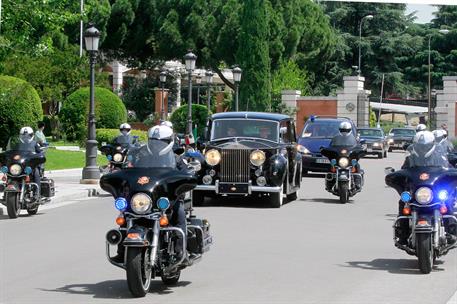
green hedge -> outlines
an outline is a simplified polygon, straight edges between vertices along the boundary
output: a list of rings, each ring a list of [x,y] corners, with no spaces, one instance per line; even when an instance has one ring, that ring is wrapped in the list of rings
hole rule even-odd
[[[192,114],[193,128],[196,124],[198,128],[197,131],[198,136],[202,135],[206,126],[206,123],[208,115],[208,111],[206,106],[202,105],[192,104]],[[187,118],[188,106],[184,105],[174,111],[171,116],[170,120],[173,124],[173,127],[176,133],[186,133],[187,122]]]
[[[89,111],[89,103],[90,93],[89,88],[81,88],[71,94],[64,103],[61,111],[59,115],[62,126],[68,140],[82,140],[86,137],[87,131],[87,122]],[[95,90],[95,104],[96,126],[98,128],[118,128],[121,123],[126,122],[127,118],[127,110],[119,97],[107,89],[96,87]]]
[[[0,75],[0,147],[5,147],[10,136],[18,134],[21,127],[30,126],[35,130],[38,121],[42,120],[43,115],[41,102],[37,91],[27,82],[18,78]]]
[[[115,138],[116,137],[120,134],[119,129],[97,129],[96,132],[96,139],[98,143],[98,145],[100,148],[103,142],[108,144],[113,142]],[[146,131],[136,130],[132,130],[131,133],[132,136],[138,136],[140,142],[146,142],[147,140],[147,133]]]

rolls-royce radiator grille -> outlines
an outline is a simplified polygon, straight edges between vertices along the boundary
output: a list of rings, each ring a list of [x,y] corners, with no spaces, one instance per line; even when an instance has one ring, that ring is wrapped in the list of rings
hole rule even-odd
[[[221,182],[229,182],[248,183],[250,176],[250,158],[250,150],[246,149],[221,149],[220,178]]]

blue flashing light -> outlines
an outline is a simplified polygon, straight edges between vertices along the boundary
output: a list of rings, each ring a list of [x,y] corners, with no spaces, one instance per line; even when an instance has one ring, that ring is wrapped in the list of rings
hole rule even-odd
[[[128,155],[127,159],[128,161],[132,161],[133,160],[133,156],[132,155]]]
[[[160,210],[167,210],[170,206],[170,202],[168,198],[164,197],[160,197],[157,201],[157,205]]]
[[[442,190],[438,192],[438,197],[440,201],[446,201],[448,197],[448,192],[446,190]]]
[[[352,159],[351,162],[352,166],[356,166],[357,164],[357,160],[356,159]]]
[[[313,122],[315,121],[315,115],[311,115],[310,117],[310,121]]]
[[[332,159],[330,163],[331,163],[332,166],[335,166],[337,163],[336,159]]]
[[[412,198],[411,194],[409,192],[405,191],[406,192],[401,193],[401,200],[405,203],[409,202]]]
[[[187,151],[185,155],[188,157],[195,158],[197,158],[201,156],[200,152],[196,151]]]
[[[24,172],[28,175],[32,173],[32,168],[29,166],[27,166],[24,170]]]
[[[126,199],[122,197],[117,197],[115,201],[115,208],[120,211],[123,211],[127,209],[127,201]]]
[[[109,161],[113,160],[112,159],[112,155],[107,155],[106,157],[108,160]]]
[[[3,173],[7,173],[8,172],[8,168],[6,166],[2,166],[4,167],[1,167],[1,172]]]

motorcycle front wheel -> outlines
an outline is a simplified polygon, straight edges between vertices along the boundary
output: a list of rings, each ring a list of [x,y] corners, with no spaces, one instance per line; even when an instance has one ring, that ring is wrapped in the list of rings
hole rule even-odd
[[[19,197],[19,193],[9,192],[11,193],[6,193],[6,198],[7,210],[8,216],[12,219],[16,218],[19,216],[21,208],[20,207]]]
[[[126,269],[127,283],[130,291],[134,297],[144,297],[148,292],[151,284],[152,268],[149,263],[150,253],[150,248],[146,247],[131,247],[127,249]]]
[[[346,183],[340,183],[338,188],[339,198],[341,204],[345,204],[348,202],[349,198],[349,194],[348,183],[344,182]]]
[[[431,272],[433,264],[433,257],[434,259],[433,248],[431,242],[431,235],[424,233],[422,234],[416,234],[416,254],[418,258],[418,263],[419,269],[423,274],[427,274]]]

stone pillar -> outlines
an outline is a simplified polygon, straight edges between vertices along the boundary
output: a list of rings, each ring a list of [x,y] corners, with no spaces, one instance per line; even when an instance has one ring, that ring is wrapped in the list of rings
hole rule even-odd
[[[123,76],[123,72],[124,68],[121,63],[117,61],[113,61],[112,65],[113,85],[113,92],[118,95],[122,94]]]
[[[155,93],[155,111],[158,115],[159,119],[161,118],[162,102],[162,90],[161,88],[158,88],[154,89]],[[166,116],[167,118],[168,116],[168,89],[164,89],[164,108]]]
[[[451,138],[455,138],[457,133],[457,126],[455,122],[457,113],[456,103],[457,101],[457,76],[443,76],[443,90],[437,92],[437,104],[435,108],[436,118],[436,127],[439,128],[442,124],[446,124],[448,129],[448,136]]]
[[[344,89],[337,92],[337,115],[343,117],[349,118],[360,127],[369,125],[369,104],[368,97],[372,92],[364,89],[364,84],[365,78],[361,76],[346,76],[343,78],[344,82]]]
[[[179,108],[181,105],[181,75],[178,71],[175,75],[175,83],[177,92],[176,95],[176,108]]]
[[[224,112],[226,110],[222,107],[224,106],[224,92],[222,91],[218,91],[220,92],[216,92],[216,113]]]
[[[281,102],[288,107],[292,108],[296,110],[294,117],[293,117],[296,122],[297,120],[297,110],[298,112],[297,104],[297,100],[300,98],[301,92],[300,90],[284,90],[282,91],[281,92]]]

